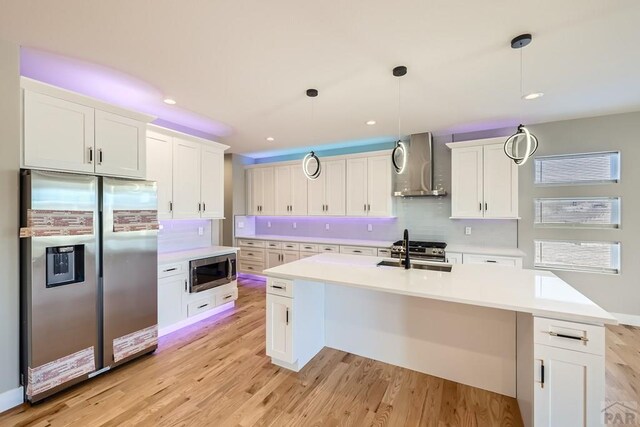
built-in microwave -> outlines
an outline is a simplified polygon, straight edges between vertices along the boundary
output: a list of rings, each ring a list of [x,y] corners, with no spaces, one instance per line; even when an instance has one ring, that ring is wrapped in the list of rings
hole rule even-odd
[[[189,292],[194,293],[199,292],[226,284],[236,280],[236,253],[217,256],[190,261],[190,281]]]

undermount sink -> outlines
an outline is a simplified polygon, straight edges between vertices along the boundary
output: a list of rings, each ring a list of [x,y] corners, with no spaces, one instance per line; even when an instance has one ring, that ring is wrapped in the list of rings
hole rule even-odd
[[[416,269],[437,271],[446,272],[451,272],[452,268],[450,264],[437,265],[431,264],[411,264],[411,269]],[[404,265],[400,265],[398,261],[391,261],[383,260],[376,265],[379,266],[386,266],[391,267],[404,268]]]

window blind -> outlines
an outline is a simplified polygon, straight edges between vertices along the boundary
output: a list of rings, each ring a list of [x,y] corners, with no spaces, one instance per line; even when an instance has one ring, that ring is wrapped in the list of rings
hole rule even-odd
[[[593,183],[604,183],[617,182],[619,179],[620,152],[600,152],[598,153],[591,153],[551,156],[539,157],[534,159],[535,179],[535,184],[562,185]]]
[[[618,228],[620,225],[620,197],[594,197],[592,198],[542,198],[534,199],[535,211],[534,224],[538,226],[581,227],[608,228]]]
[[[620,267],[620,242],[579,242],[563,241],[535,240],[535,257],[534,266],[543,268],[605,273],[618,274]]]

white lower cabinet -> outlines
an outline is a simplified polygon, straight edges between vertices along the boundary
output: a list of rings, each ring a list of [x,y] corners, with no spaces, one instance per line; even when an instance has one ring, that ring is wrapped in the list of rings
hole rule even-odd
[[[522,268],[522,258],[514,257],[503,256],[485,255],[481,255],[469,254],[465,253],[462,258],[462,263],[467,264],[496,264],[515,267]],[[448,256],[451,257],[451,253],[447,253]]]
[[[452,264],[462,264],[463,262],[463,255],[462,253],[450,252],[446,252],[447,263],[448,262]]]
[[[268,356],[289,363],[295,362],[293,344],[293,325],[292,321],[293,317],[293,299],[277,295],[267,294],[266,300],[267,308],[266,331],[266,352]]]
[[[160,329],[169,326],[182,320],[182,306],[181,302],[182,296],[185,291],[186,278],[180,274],[178,276],[163,278],[158,280],[158,325]]]
[[[536,344],[534,350],[535,369],[534,416],[534,427],[563,426],[582,426],[586,427],[602,425],[602,405],[604,401],[605,377],[604,356],[585,353],[544,345]]]

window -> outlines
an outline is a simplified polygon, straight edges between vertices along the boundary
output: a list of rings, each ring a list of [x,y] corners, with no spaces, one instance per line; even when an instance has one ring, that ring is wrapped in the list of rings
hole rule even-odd
[[[607,183],[617,182],[619,179],[620,152],[601,152],[599,153],[591,153],[538,157],[534,160],[535,178],[535,184],[561,185],[582,184]]]
[[[620,243],[598,242],[581,242],[561,241],[535,240],[535,255],[534,266],[543,268],[605,273],[618,274],[620,267]]]
[[[534,225],[539,226],[580,227],[609,228],[618,228],[620,225],[620,198],[616,197],[594,197],[590,198],[544,198],[534,199],[535,210]]]

